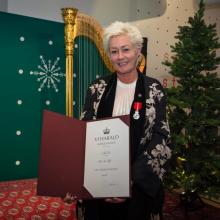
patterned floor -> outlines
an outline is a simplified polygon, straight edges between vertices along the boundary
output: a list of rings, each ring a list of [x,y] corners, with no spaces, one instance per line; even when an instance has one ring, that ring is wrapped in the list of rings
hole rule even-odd
[[[36,185],[37,183],[35,179],[26,180],[5,182],[0,183],[0,219],[3,220],[47,220],[45,219],[54,220],[71,220],[75,219],[75,205],[69,205],[64,203],[61,198],[49,197],[43,197],[36,196]]]
[[[61,198],[49,197],[42,197],[36,196],[36,191],[37,179],[27,179],[29,180],[24,180],[4,182],[0,182],[0,220],[76,220],[75,215],[75,205],[73,204],[69,205],[64,203]],[[220,209],[216,208],[212,206],[208,205],[201,206],[201,203],[198,201],[191,205],[186,213],[183,206],[180,203],[178,195],[169,193],[166,193],[165,198],[165,202],[163,214],[164,216],[163,220],[220,220]]]

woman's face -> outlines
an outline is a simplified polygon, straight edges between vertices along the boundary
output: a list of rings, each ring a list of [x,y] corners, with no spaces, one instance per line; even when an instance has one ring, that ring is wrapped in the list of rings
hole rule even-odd
[[[118,74],[129,74],[127,75],[134,73],[136,74],[136,65],[138,57],[140,53],[140,49],[136,48],[131,42],[130,37],[126,35],[118,35],[120,36],[115,36],[110,39],[109,44],[109,56],[114,68]]]

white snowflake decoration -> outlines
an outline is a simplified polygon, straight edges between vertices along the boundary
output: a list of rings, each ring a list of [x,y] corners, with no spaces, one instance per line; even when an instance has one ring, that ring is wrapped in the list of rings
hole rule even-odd
[[[60,59],[58,56],[52,65],[51,60],[48,60],[47,64],[43,56],[41,54],[40,58],[41,62],[41,65],[38,65],[38,67],[39,71],[32,71],[29,73],[38,76],[37,81],[40,82],[40,87],[39,85],[38,91],[41,92],[46,86],[48,89],[52,88],[57,92],[59,91],[57,85],[61,81],[60,78],[65,77],[65,74],[61,72],[60,71],[61,68],[58,65],[58,63]]]

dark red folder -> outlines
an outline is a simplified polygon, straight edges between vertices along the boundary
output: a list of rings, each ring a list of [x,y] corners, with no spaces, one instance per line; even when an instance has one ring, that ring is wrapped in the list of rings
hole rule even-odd
[[[37,195],[48,196],[55,196],[64,197],[68,192],[80,199],[87,199],[92,198],[91,194],[83,187],[85,150],[86,128],[86,124],[87,122],[68,117],[60,114],[45,110],[43,116],[43,118],[40,158],[39,165],[39,172],[37,190]],[[129,116],[121,116],[120,119],[129,125]]]

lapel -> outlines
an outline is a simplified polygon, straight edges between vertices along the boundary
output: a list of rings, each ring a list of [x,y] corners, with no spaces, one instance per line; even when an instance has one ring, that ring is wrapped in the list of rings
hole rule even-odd
[[[117,77],[116,73],[113,73],[109,81],[108,83],[107,81],[107,85],[104,92],[100,102],[99,105],[97,112],[97,118],[101,118],[110,117],[112,116],[113,109],[115,96],[117,83]]]
[[[135,91],[134,100],[131,107],[130,116],[130,122],[131,122],[130,126],[130,130],[131,154],[131,162],[133,162],[136,157],[142,150],[140,144],[141,137],[144,135],[145,114],[146,112],[146,101],[145,103],[146,97],[146,93],[145,76],[141,73],[139,73]],[[135,102],[140,102],[142,103],[142,107],[139,111],[140,118],[138,119],[134,119],[135,107]]]

